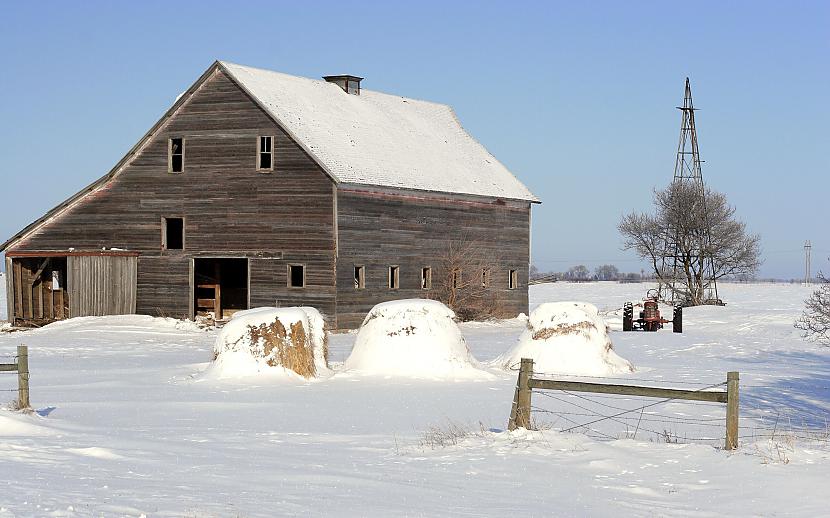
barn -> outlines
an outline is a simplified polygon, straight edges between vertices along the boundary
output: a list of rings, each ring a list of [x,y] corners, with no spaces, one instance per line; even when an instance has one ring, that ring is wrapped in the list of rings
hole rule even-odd
[[[317,307],[334,328],[355,328],[374,304],[392,299],[430,297],[447,276],[463,290],[460,279],[470,279],[496,303],[499,316],[513,316],[528,309],[527,284],[529,267],[531,206],[539,201],[510,171],[464,130],[450,106],[362,89],[360,76],[338,75],[316,80],[217,61],[187,90],[111,171],[39,218],[0,246],[5,253],[9,318],[16,325],[37,325],[77,316],[137,313],[187,318],[206,313],[220,319],[248,307],[301,305]],[[481,258],[474,271],[448,270],[448,249],[471,243]]]

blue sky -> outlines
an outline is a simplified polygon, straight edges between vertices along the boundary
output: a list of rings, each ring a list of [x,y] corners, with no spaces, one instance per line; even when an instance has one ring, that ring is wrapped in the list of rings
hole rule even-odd
[[[623,271],[638,271],[641,263],[621,249],[616,226],[623,212],[649,209],[652,189],[670,182],[679,129],[684,78],[692,79],[704,178],[711,187],[726,194],[750,229],[762,236],[765,262],[760,275],[787,278],[803,276],[803,243],[812,239],[814,267],[830,271],[830,236],[826,203],[830,185],[830,140],[827,136],[830,83],[830,2],[420,2],[87,2],[5,3],[0,21],[0,43],[5,65],[0,80],[0,206],[0,236],[3,240],[111,168],[175,100],[217,58],[309,77],[345,73],[363,76],[365,88],[452,104],[465,127],[544,201],[533,213],[533,261],[543,270],[563,270],[576,264],[614,263]]]

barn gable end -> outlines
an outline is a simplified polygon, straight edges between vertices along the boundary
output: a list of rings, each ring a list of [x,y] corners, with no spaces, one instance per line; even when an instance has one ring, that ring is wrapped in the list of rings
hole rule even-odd
[[[97,251],[115,248],[138,253],[136,312],[186,317],[192,316],[194,300],[192,293],[194,258],[241,258],[248,262],[249,305],[315,305],[325,312],[334,313],[334,183],[320,166],[216,64],[195,86],[192,93],[137,146],[136,153],[89,192],[53,212],[14,241],[6,252],[12,259],[19,252],[46,251]],[[182,218],[184,231],[184,250],[165,250],[162,245],[164,218]],[[257,171],[258,137],[272,136],[274,171]],[[184,138],[184,172],[169,173],[168,154],[169,138]],[[306,265],[306,289],[300,290],[288,288],[288,263]]]

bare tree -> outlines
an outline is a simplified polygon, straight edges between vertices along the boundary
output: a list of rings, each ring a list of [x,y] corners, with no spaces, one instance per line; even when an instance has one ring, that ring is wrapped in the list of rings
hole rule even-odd
[[[595,270],[595,275],[598,280],[603,281],[616,280],[620,277],[620,273],[617,267],[613,265],[608,264],[597,267]]]
[[[794,326],[804,332],[804,337],[824,345],[830,346],[830,285],[828,279],[819,274],[819,279],[825,283],[816,290],[811,295],[805,302],[805,308],[802,316],[797,319]]]
[[[570,268],[564,275],[567,279],[572,280],[586,280],[589,278],[590,272],[585,265],[578,265]]]
[[[463,321],[487,319],[499,315],[499,304],[491,290],[491,264],[499,264],[492,255],[485,252],[477,241],[463,237],[458,239],[447,241],[438,271],[438,275],[434,278],[430,298],[441,301],[453,310],[459,319]]]
[[[750,275],[755,273],[760,265],[760,237],[756,234],[748,234],[744,223],[736,219],[734,207],[729,205],[724,195],[706,188],[705,203],[696,185],[688,182],[674,182],[664,190],[656,190],[654,194],[655,214],[633,213],[623,216],[618,228],[624,238],[623,249],[635,251],[641,259],[648,260],[658,280],[669,281],[673,278],[672,263],[663,259],[674,252],[669,249],[668,242],[677,242],[678,257],[682,270],[680,278],[675,280],[676,294],[690,305],[704,304],[709,281],[706,269],[711,265],[713,270],[710,275],[716,280],[728,275]]]

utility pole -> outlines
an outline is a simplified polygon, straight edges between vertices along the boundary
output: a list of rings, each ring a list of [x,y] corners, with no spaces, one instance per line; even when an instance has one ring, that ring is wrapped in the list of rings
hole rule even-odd
[[[804,244],[805,256],[805,286],[810,286],[811,270],[811,243],[808,239]]]

